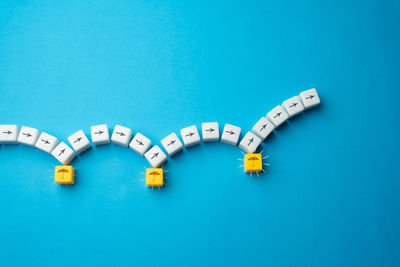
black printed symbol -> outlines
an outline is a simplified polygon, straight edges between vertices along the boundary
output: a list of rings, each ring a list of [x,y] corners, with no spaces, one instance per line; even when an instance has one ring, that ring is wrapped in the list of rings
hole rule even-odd
[[[44,142],[44,144],[49,144],[51,143],[47,140],[42,139],[40,140]]]
[[[280,117],[280,116],[282,112],[278,112],[273,118]]]
[[[209,129],[204,131],[209,131],[210,133],[216,130],[212,128]]]
[[[116,134],[119,134],[120,136],[124,136],[126,135],[122,132],[116,132]]]
[[[62,153],[63,155],[66,149],[64,148],[65,149],[61,150],[58,156],[61,156]]]
[[[231,135],[232,135],[236,134],[231,130],[229,131],[225,131]]]
[[[144,146],[143,142],[139,140],[136,139],[136,141],[139,145]]]
[[[309,95],[309,96],[304,99],[310,99],[314,98],[314,95]]]
[[[293,103],[293,104],[289,106],[289,108],[296,107],[298,103]]]
[[[266,124],[262,125],[262,126],[260,130],[260,132],[266,128],[267,124]]]
[[[188,134],[184,136],[188,137],[189,136],[190,137],[194,135],[195,134],[191,132]]]
[[[22,135],[24,135],[28,137],[29,137],[33,136],[29,133],[22,133]]]
[[[80,137],[76,139],[73,143],[80,142],[82,138],[83,137]]]
[[[152,158],[151,159],[159,157],[158,156],[159,152],[155,153],[154,153]]]
[[[8,131],[2,133],[9,135],[12,133],[12,132],[8,130]]]
[[[249,139],[248,147],[252,142],[253,144],[254,139],[255,138],[253,138]]]
[[[94,132],[94,134],[102,135],[101,134],[105,132],[100,130],[98,132]]]
[[[166,145],[168,146],[173,145],[176,141],[177,140],[172,140],[172,142],[171,140],[169,144]]]

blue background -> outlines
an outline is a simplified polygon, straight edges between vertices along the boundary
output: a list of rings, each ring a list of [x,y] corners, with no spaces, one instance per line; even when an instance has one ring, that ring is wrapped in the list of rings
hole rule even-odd
[[[321,106],[290,121],[262,144],[265,156],[269,154],[267,174],[252,179],[239,168],[241,155],[239,148],[219,143],[202,144],[184,151],[167,162],[168,184],[162,191],[146,188],[144,184],[144,168],[150,165],[132,150],[112,145],[93,148],[72,162],[77,171],[77,181],[75,186],[59,186],[54,183],[54,167],[59,163],[51,156],[34,148],[22,146],[1,146],[0,154],[0,266],[128,266],[189,266],[400,266],[400,191],[399,150],[400,44],[399,1],[330,1],[56,1],[1,1],[0,6],[0,122],[31,126],[50,133],[65,141],[69,135],[80,129],[89,134],[91,124],[125,125],[150,137],[155,145],[168,134],[190,125],[208,121],[238,125],[247,132],[259,118],[284,100],[312,87],[317,88],[322,101]]]

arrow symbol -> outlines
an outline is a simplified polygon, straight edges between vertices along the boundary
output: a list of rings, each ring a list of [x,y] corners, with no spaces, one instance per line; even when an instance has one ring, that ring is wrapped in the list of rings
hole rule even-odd
[[[59,155],[64,154],[65,150],[65,147],[63,150],[61,150],[58,156],[61,156]]]
[[[204,131],[209,131],[210,133],[214,131],[216,131],[212,128],[209,129]]]
[[[262,125],[262,126],[260,130],[260,132],[266,128],[267,124],[266,124]]]
[[[255,138],[253,138],[249,139],[248,147],[252,142],[253,144],[254,139]]]
[[[8,130],[8,131],[2,133],[4,133],[8,135],[12,133],[12,132]]]
[[[231,130],[229,131],[225,131],[231,135],[232,135],[236,134]]]
[[[278,112],[273,118],[279,117],[280,116],[282,112]]]
[[[98,132],[94,132],[94,134],[98,134],[100,135],[105,132],[100,130]]]
[[[190,137],[194,135],[194,133],[190,132],[189,134],[185,135],[186,137],[189,136],[190,136]]]
[[[172,140],[167,146],[173,145],[176,141],[177,140]]]
[[[139,140],[136,139],[136,141],[139,145],[144,146],[143,142]]]
[[[47,140],[41,139],[41,142],[42,140],[45,144],[49,144],[51,143]]]
[[[122,132],[116,132],[116,134],[119,134],[120,136],[124,136],[126,135]]]
[[[299,103],[293,103],[293,104],[288,107],[290,108],[294,107]]]
[[[309,95],[309,96],[304,99],[310,99],[314,98],[314,95]]]
[[[159,152],[155,153],[154,153],[153,157],[151,159],[159,157],[158,156]]]
[[[28,136],[26,137],[30,137],[33,136],[29,133],[23,133],[21,134]]]
[[[80,137],[76,139],[73,143],[80,142],[82,138],[83,137]]]

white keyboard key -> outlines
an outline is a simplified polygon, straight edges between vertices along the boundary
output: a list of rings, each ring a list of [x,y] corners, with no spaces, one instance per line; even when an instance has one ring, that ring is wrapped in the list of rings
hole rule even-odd
[[[54,148],[58,145],[59,141],[57,138],[45,132],[42,132],[39,137],[35,145],[35,147],[40,149],[45,152],[50,153],[52,152]]]
[[[297,96],[295,96],[291,98],[284,101],[282,105],[285,110],[288,114],[290,118],[295,116],[302,112],[304,109],[304,107],[299,97]]]
[[[239,138],[241,130],[241,128],[230,124],[225,124],[221,138],[221,142],[235,146],[237,145]]]
[[[68,137],[68,141],[69,141],[72,147],[76,152],[76,153],[80,154],[82,153],[91,147],[91,145],[87,137],[83,131],[84,130],[80,130]]]
[[[129,145],[129,147],[138,153],[139,153],[142,157],[147,150],[148,150],[151,145],[151,140],[145,136],[138,132],[132,140]]]
[[[184,144],[186,148],[187,148],[200,143],[200,136],[196,126],[194,125],[187,127],[180,130],[181,136]]]
[[[162,142],[161,143],[164,148],[167,152],[170,157],[181,151],[183,147],[182,142],[180,141],[178,137],[175,133],[172,133],[160,141]]]
[[[262,141],[274,130],[275,126],[268,120],[264,117],[263,117],[253,126],[252,131],[252,132],[262,139]]]
[[[287,120],[289,116],[288,115],[280,105],[277,106],[269,112],[267,114],[267,119],[271,121],[274,124],[275,128],[278,128],[281,124]]]
[[[66,144],[64,142],[60,142],[56,147],[51,153],[54,157],[64,165],[66,165],[70,163],[75,157],[76,155],[72,149]]]
[[[257,136],[251,132],[249,131],[240,142],[239,147],[243,150],[248,153],[254,153],[257,149],[261,142],[261,139]]]
[[[156,145],[144,154],[144,156],[153,167],[156,168],[160,167],[166,160],[167,158],[164,152]]]
[[[121,146],[128,147],[129,142],[131,141],[132,135],[132,130],[129,128],[123,126],[117,125],[115,127],[111,138],[112,142],[116,144]]]
[[[218,141],[219,139],[219,127],[217,122],[209,122],[207,123],[202,123],[202,132],[203,142],[209,142]]]
[[[320,103],[320,99],[315,88],[314,88],[307,90],[300,93],[300,96],[305,109],[309,109],[319,105]]]
[[[91,137],[93,144],[97,146],[100,145],[110,144],[110,140],[109,129],[107,124],[101,124],[103,125],[99,125],[91,126]]]
[[[0,125],[0,144],[18,144],[18,139],[19,129],[17,125]]]
[[[19,143],[31,146],[35,146],[37,140],[39,136],[39,130],[37,129],[25,126],[22,126],[18,137],[18,141]]]

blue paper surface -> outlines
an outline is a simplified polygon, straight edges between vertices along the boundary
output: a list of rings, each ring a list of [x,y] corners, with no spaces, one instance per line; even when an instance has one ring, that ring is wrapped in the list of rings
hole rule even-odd
[[[400,219],[399,122],[398,118],[400,42],[399,1],[362,1],[16,1],[1,1],[0,6],[0,124],[28,125],[52,134],[64,141],[79,128],[89,135],[91,125],[106,123],[111,127],[119,123],[142,133],[159,145],[162,138],[187,126],[216,121],[241,126],[243,135],[272,108],[304,90],[315,87],[321,96],[322,105],[289,121],[263,143],[264,155],[269,155],[267,173],[258,178],[243,174],[240,149],[219,142],[203,144],[185,150],[167,161],[167,186],[160,191],[145,188],[144,175],[148,162],[131,150],[113,145],[91,148],[72,162],[77,174],[75,186],[61,186],[54,183],[54,167],[59,164],[53,157],[35,148],[9,145],[0,147],[0,266],[400,266]]]

